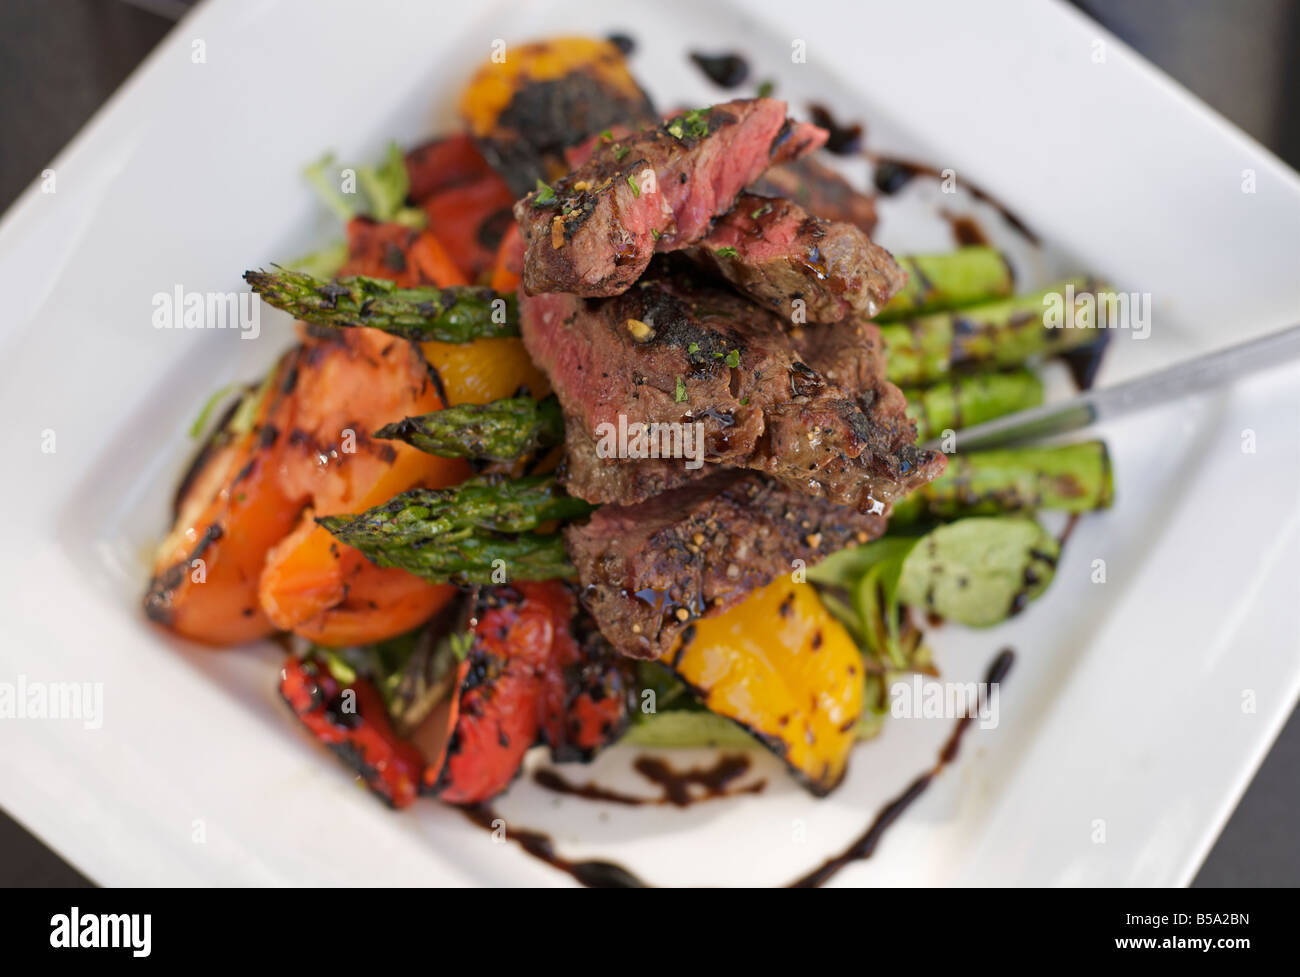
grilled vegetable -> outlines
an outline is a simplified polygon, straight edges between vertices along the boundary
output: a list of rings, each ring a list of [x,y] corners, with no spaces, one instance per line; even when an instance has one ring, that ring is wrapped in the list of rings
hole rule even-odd
[[[1005,256],[992,247],[976,246],[939,254],[900,256],[897,263],[909,274],[906,286],[892,298],[876,318],[879,323],[890,322],[940,310],[949,310],[1010,296],[1013,290],[1014,276]]]
[[[964,519],[936,528],[921,536],[890,537],[834,554],[807,572],[810,582],[848,596],[846,625],[861,640],[864,650],[890,670],[912,670],[925,661],[918,632],[905,628],[901,607],[915,607],[957,623],[981,627],[997,623],[1016,613],[1045,590],[1053,575],[1060,544],[1032,519],[1010,516]]]
[[[939,436],[945,429],[958,429],[1041,404],[1043,399],[1043,384],[1036,374],[1025,368],[1004,373],[993,373],[954,377],[928,387],[906,389],[907,414],[916,421],[918,442],[923,442]]]
[[[451,691],[459,659],[447,636],[464,629],[464,601],[451,604],[428,623],[410,632],[381,642],[337,647],[311,645],[307,657],[321,661],[341,685],[350,686],[359,678],[369,681],[382,697],[394,729],[401,735],[408,736]]]
[[[888,350],[887,377],[902,386],[930,383],[946,378],[956,370],[969,368],[988,369],[1019,365],[1034,357],[1064,352],[1097,340],[1096,295],[1104,288],[1091,280],[1074,279],[1035,293],[961,310],[921,316],[906,322],[881,326],[881,332]],[[1050,328],[1044,323],[1045,299],[1058,294],[1063,302],[1067,286],[1074,287],[1074,305],[1064,309],[1060,328]],[[1090,306],[1094,313],[1090,322],[1085,313]]]
[[[503,236],[514,223],[510,209],[516,196],[485,160],[468,134],[457,134],[431,141],[410,151],[405,159],[409,182],[409,197],[427,216],[429,224],[469,280],[478,281],[492,268]]]
[[[219,645],[236,644],[266,636],[274,629],[258,601],[257,580],[269,549],[293,528],[300,507],[280,484],[279,471],[283,434],[272,420],[280,415],[286,397],[285,384],[297,369],[299,354],[295,351],[285,355],[256,391],[249,391],[201,451],[177,493],[174,526],[157,550],[150,587],[143,603],[149,617],[188,638]]]
[[[517,224],[512,224],[504,235],[496,257],[489,284],[495,290],[503,293],[516,291],[522,278],[524,259],[524,246],[522,236]]]
[[[397,144],[390,144],[384,160],[376,165],[361,165],[354,168],[362,194],[342,192],[338,183],[340,168],[331,153],[305,169],[304,176],[320,198],[339,219],[345,222],[357,216],[365,216],[379,222],[395,222],[410,227],[424,225],[423,215],[406,207],[410,184],[405,158]]]
[[[418,749],[397,737],[389,724],[382,698],[368,681],[360,678],[345,690],[328,669],[318,662],[290,657],[281,669],[280,695],[312,734],[355,770],[368,787],[393,807],[400,809],[412,803],[418,795],[426,764]]]
[[[668,652],[662,660],[699,696],[710,710],[736,722],[782,758],[808,790],[820,796],[834,788],[844,775],[863,704],[863,661],[847,631],[827,612],[811,586],[780,578],[721,615],[699,619],[680,646]]]
[[[391,637],[413,629],[444,605],[453,593],[397,570],[378,568],[357,551],[341,545],[314,522],[314,517],[363,510],[415,486],[442,486],[456,482],[469,473],[464,461],[436,458],[403,444],[373,440],[367,432],[389,420],[442,407],[442,402],[417,347],[374,330],[346,330],[322,339],[309,338],[302,348],[291,397],[276,424],[282,441],[278,477],[297,525],[271,548],[259,573],[258,600],[277,628],[293,631],[325,645],[360,644]]]
[[[591,504],[565,495],[550,476],[516,478],[476,477],[448,490],[411,490],[357,516],[320,518],[318,522],[341,541],[359,549],[380,566],[400,567],[431,581],[466,584],[499,582],[502,571],[515,580],[537,580],[571,575],[572,570],[560,536],[532,532],[545,522],[580,517],[591,510]]]
[[[502,792],[514,778],[526,751],[540,739],[560,758],[586,758],[622,733],[627,717],[627,686],[620,676],[623,666],[609,653],[602,664],[593,646],[580,647],[571,631],[577,607],[569,589],[555,580],[490,589],[483,594],[473,616],[477,623],[466,637],[466,654],[459,667],[455,706],[431,717],[431,721],[447,723],[449,733],[438,762],[426,769],[424,789],[453,804],[478,803]]]
[[[468,404],[402,420],[379,429],[374,436],[383,439],[399,439],[428,453],[446,457],[457,457],[501,461],[518,460],[542,448],[554,446],[563,442],[564,424],[558,402],[552,397],[539,402],[527,397],[498,400],[484,405]]]
[[[896,503],[890,525],[903,525],[923,519],[951,519],[959,516],[1000,514],[1043,509],[1077,513],[1110,507],[1113,500],[1113,479],[1106,443],[1099,440],[1043,448],[1028,447],[953,454],[943,475]]]
[[[438,287],[465,286],[469,280],[453,260],[447,249],[433,231],[416,229],[397,222],[377,222],[369,218],[357,217],[347,224],[347,259],[337,270],[337,274],[345,278],[359,276],[384,280],[401,289],[432,285]]]
[[[270,304],[312,324],[336,327],[371,327],[406,339],[461,343],[480,338],[518,335],[518,325],[514,295],[501,296],[487,288],[451,287],[400,288],[391,282],[362,276],[345,277],[333,282],[322,282],[299,272],[283,270],[276,273],[249,271],[244,276],[252,288]]]
[[[609,41],[583,37],[556,37],[542,42],[514,45],[479,67],[461,96],[460,113],[488,160],[496,167],[517,197],[535,188],[537,181],[548,182],[568,171],[563,151],[613,126],[657,123],[655,110],[628,71],[622,52]]]
[[[653,748],[685,748],[700,747],[723,748],[759,748],[765,745],[735,723],[723,716],[704,709],[671,708],[656,713],[636,716],[636,720],[618,742],[622,744]],[[855,738],[858,742],[874,738],[881,726],[880,716],[865,711],[855,728]]]
[[[898,583],[898,600],[952,621],[974,627],[991,626],[1018,612],[1043,592],[1052,580],[1059,554],[1059,542],[1033,519],[1002,517],[964,519],[937,528],[923,536],[904,561]]]

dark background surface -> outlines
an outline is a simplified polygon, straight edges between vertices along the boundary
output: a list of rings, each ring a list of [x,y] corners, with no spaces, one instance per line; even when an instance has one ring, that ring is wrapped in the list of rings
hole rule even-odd
[[[185,4],[176,0],[0,0],[0,211],[9,206],[167,32]],[[1073,0],[1081,8],[1295,168],[1300,168],[1300,5],[1296,0]],[[1300,793],[1300,714],[1293,715],[1195,880],[1195,886],[1300,886],[1300,836],[1296,832]],[[0,812],[0,886],[84,886],[90,883],[16,823]]]

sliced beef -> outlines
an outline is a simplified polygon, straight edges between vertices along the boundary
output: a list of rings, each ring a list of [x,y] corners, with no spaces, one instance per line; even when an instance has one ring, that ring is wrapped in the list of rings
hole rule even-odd
[[[818,161],[817,155],[808,155],[797,160],[772,167],[749,189],[763,196],[783,197],[797,204],[814,216],[833,221],[840,221],[854,225],[868,235],[872,233],[877,221],[874,199],[858,191],[836,171]]]
[[[722,283],[705,281],[688,261],[659,259],[637,286],[622,295],[600,301],[556,293],[521,298],[521,329],[530,356],[548,375],[566,414],[566,482],[569,492],[593,502],[635,502],[697,476],[681,457],[630,460],[610,451],[609,432],[639,424],[702,424],[704,463],[759,469],[803,492],[864,510],[881,509],[895,498],[934,478],[944,467],[943,455],[916,449],[914,424],[906,417],[904,395],[884,378],[883,344],[874,325],[852,321],[833,328],[788,329],[778,316],[751,304]]]
[[[784,102],[767,99],[737,100],[677,116],[660,125],[616,141],[598,142],[589,159],[549,189],[534,191],[516,204],[515,213],[527,247],[523,285],[527,293],[568,292],[590,297],[620,294],[642,274],[655,251],[668,252],[688,247],[705,235],[715,217],[728,211],[741,190],[774,163],[795,159],[825,142],[823,130],[786,119]]]
[[[656,659],[668,651],[696,618],[721,612],[782,573],[791,573],[796,559],[813,564],[830,552],[878,537],[886,527],[883,515],[854,513],[823,498],[812,498],[751,472],[726,469],[636,505],[601,507],[585,525],[572,525],[564,529],[566,544],[579,576],[582,599],[608,641],[627,656]]]
[[[873,242],[855,225],[816,218],[789,200],[746,193],[739,196],[732,210],[718,220],[710,233],[688,253],[711,266],[754,299],[791,321],[835,323],[855,314],[873,318],[905,283],[907,277],[888,251]]]
[[[570,491],[592,501],[621,502],[643,500],[708,474],[708,469],[688,469],[681,458],[617,459],[603,458],[597,448],[597,440],[580,421],[570,418],[566,421],[565,454],[563,478]]]

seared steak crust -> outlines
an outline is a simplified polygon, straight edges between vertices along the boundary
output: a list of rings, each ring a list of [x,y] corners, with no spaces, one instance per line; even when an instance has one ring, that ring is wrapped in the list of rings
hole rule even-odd
[[[861,509],[880,512],[896,497],[931,480],[944,469],[944,456],[915,448],[915,426],[905,415],[905,401],[899,389],[884,379],[883,345],[875,326],[854,320],[831,329],[788,329],[778,317],[753,305],[724,285],[704,283],[687,263],[660,260],[632,291],[607,300],[584,300],[572,295],[550,294],[521,298],[521,329],[530,356],[549,376],[566,416],[566,484],[569,492],[592,502],[634,503],[692,477],[682,458],[635,461],[615,456],[597,457],[596,447],[603,431],[633,424],[702,424],[704,462],[758,469],[802,492]]]
[[[714,217],[729,210],[737,194],[775,162],[794,159],[824,143],[825,132],[807,124],[787,121],[784,102],[767,99],[739,100],[674,117],[663,124],[613,142],[598,141],[589,159],[549,189],[534,191],[514,206],[526,249],[523,283],[526,293],[569,292],[588,297],[618,295],[637,280],[655,251],[672,251],[690,246],[706,233]]]
[[[883,515],[855,513],[821,498],[811,498],[749,471],[723,470],[633,506],[602,506],[585,525],[571,525],[564,530],[567,548],[580,577],[582,600],[607,639],[620,651],[635,658],[657,658],[668,652],[696,618],[719,613],[796,565],[795,560],[813,563],[844,546],[877,538],[886,527]]]
[[[906,282],[906,275],[887,250],[875,244],[854,225],[815,218],[791,201],[745,193],[690,254],[712,267],[760,303],[797,322],[838,322],[853,314],[872,318]]]

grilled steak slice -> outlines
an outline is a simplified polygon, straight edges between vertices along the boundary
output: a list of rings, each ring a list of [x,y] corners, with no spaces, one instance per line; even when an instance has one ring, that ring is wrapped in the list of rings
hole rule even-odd
[[[636,505],[601,507],[585,525],[572,525],[564,529],[566,544],[580,579],[582,599],[608,641],[622,653],[637,658],[658,658],[668,651],[695,618],[720,613],[780,574],[791,572],[795,559],[811,563],[844,546],[878,537],[885,528],[884,516],[856,513],[823,499],[810,498],[752,472],[722,470]]]
[[[532,192],[514,207],[527,249],[523,282],[526,293],[569,292],[589,297],[619,295],[643,273],[655,251],[674,251],[690,246],[706,234],[713,219],[729,210],[740,191],[774,163],[794,159],[824,143],[825,131],[786,119],[784,102],[767,99],[739,100],[674,117],[663,124],[611,143],[598,143],[589,159],[551,188]]]
[[[619,431],[655,423],[683,433],[678,447],[687,448],[686,433],[703,432],[689,443],[700,462],[758,469],[808,494],[878,513],[895,498],[934,478],[944,468],[944,456],[915,448],[915,427],[905,414],[904,395],[884,378],[883,346],[877,329],[867,322],[847,322],[833,329],[787,329],[778,317],[750,303],[721,283],[708,283],[688,261],[659,259],[633,290],[608,300],[590,300],[557,293],[521,298],[521,331],[531,357],[548,375],[567,418],[565,481],[571,493],[593,502],[635,502],[689,478],[688,461],[619,451]]]
[[[783,197],[797,204],[812,215],[827,220],[852,224],[868,235],[872,233],[877,221],[874,200],[856,189],[834,170],[819,162],[816,155],[809,155],[796,160],[770,168],[749,190],[762,196]]]
[[[640,501],[695,480],[709,472],[711,468],[687,468],[682,458],[623,459],[604,457],[598,447],[598,441],[580,420],[568,416],[566,420],[565,455],[561,476],[567,487],[586,498],[612,502]]]
[[[851,315],[874,317],[894,293],[903,287],[907,277],[888,251],[872,242],[857,226],[815,218],[791,201],[745,193],[690,254],[713,268],[754,299],[794,322],[838,322]]]

